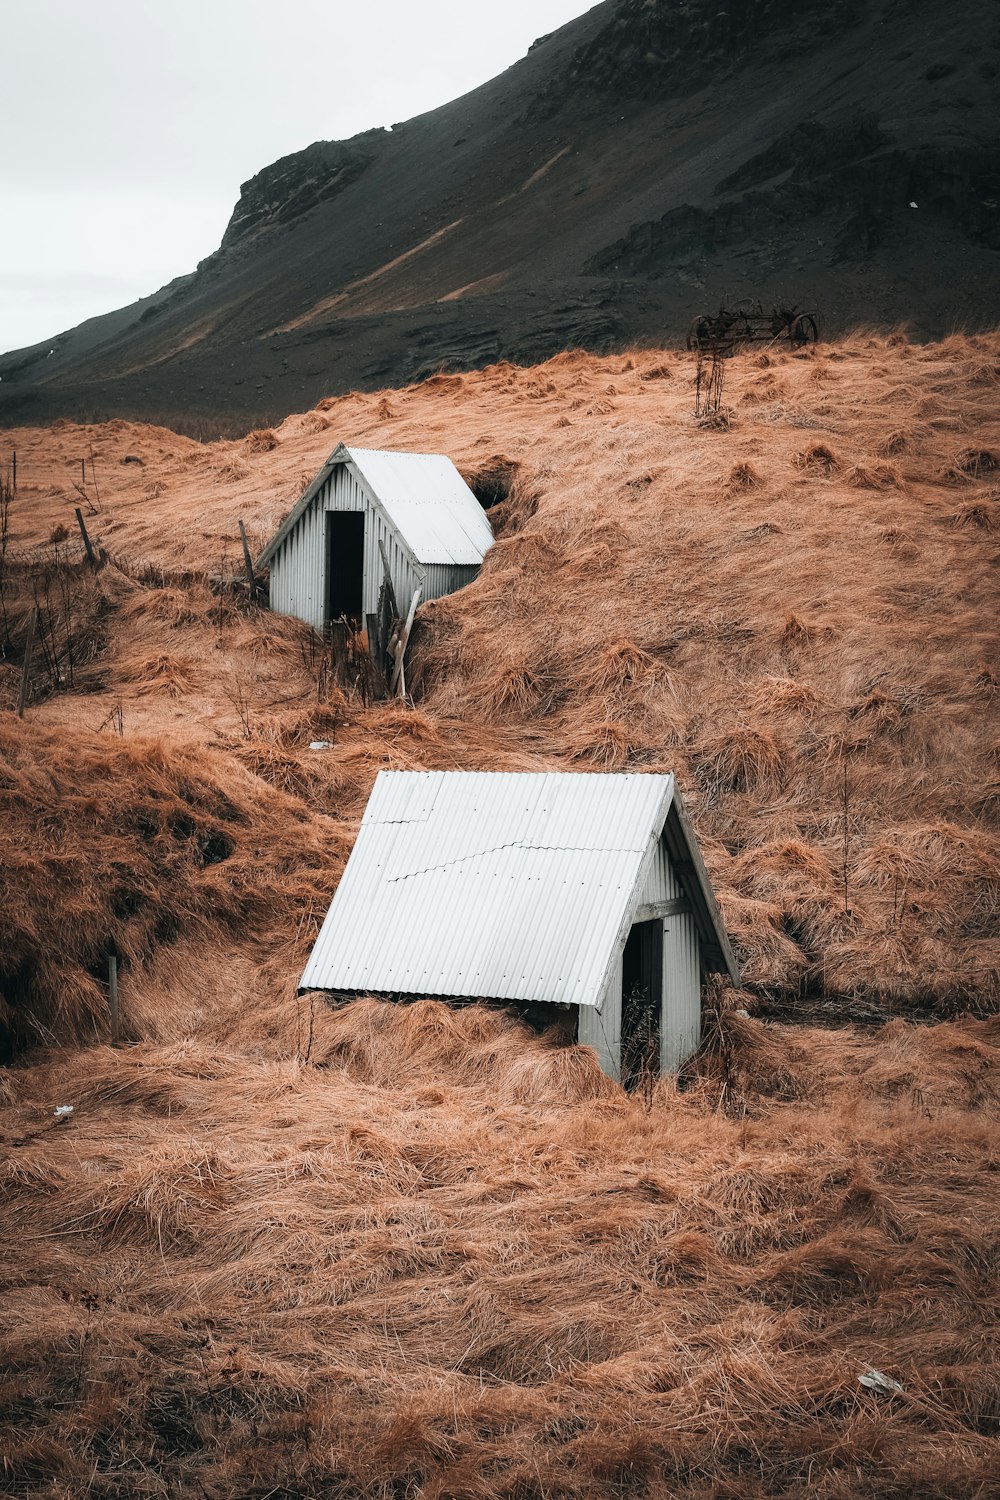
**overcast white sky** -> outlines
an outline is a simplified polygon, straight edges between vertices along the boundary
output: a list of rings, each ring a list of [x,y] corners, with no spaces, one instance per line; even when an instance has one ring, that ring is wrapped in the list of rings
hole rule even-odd
[[[157,289],[217,247],[243,181],[269,163],[318,139],[343,139],[369,127],[397,123],[467,92],[525,54],[532,40],[591,8],[591,0],[282,0],[0,0],[4,44],[0,118],[0,352],[27,346]]]

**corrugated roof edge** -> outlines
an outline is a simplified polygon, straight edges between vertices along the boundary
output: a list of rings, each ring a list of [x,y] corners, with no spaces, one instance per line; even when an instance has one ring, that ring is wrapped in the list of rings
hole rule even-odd
[[[679,792],[676,788],[663,829],[671,861],[691,902],[709,971],[726,974],[737,988],[741,982],[740,969],[732,949],[717,900],[692,826]]]
[[[256,566],[263,567],[268,563],[280,544],[295,526],[337,463],[341,462],[341,453],[347,451],[343,444],[339,444],[319,469],[311,482],[256,560]]]
[[[705,968],[710,972],[725,974],[736,987],[741,984],[741,973],[726,931],[722,915],[674,774],[666,773],[669,785],[665,787],[634,884],[615,938],[594,1003],[598,1003],[610,977],[611,969],[627,936],[657,843],[661,835],[665,838],[671,861],[691,905],[700,939]],[[371,802],[370,796],[362,820],[363,825]],[[394,774],[380,770],[378,777]],[[299,993],[304,990],[300,980]]]

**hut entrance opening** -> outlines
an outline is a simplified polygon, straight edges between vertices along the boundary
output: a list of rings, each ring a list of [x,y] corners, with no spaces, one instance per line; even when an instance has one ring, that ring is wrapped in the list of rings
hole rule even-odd
[[[651,920],[635,924],[631,929],[623,952],[620,1068],[622,1085],[628,1090],[642,1090],[651,1086],[659,1075],[660,1045],[660,1019],[663,964],[663,920]]]
[[[345,616],[360,625],[363,608],[363,584],[365,517],[364,512],[327,511],[326,516],[326,579],[325,624]]]

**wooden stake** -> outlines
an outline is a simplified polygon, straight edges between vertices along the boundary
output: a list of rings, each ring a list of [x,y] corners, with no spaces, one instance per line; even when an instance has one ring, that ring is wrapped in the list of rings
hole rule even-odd
[[[113,1046],[119,1046],[121,1039],[119,1001],[118,990],[117,957],[112,953],[108,960],[109,994],[109,1003],[111,1030],[111,1041]]]
[[[17,489],[17,457],[16,450],[13,450],[12,455],[12,488],[15,493]]]
[[[251,603],[255,602],[257,595],[257,584],[253,568],[253,564],[243,520],[239,519],[238,524],[242,545],[244,560],[245,570]]]
[[[31,661],[34,647],[38,610],[36,605],[33,609],[29,620],[18,701],[17,712],[19,718],[23,718],[27,695],[28,684],[30,675]]]
[[[91,565],[96,568],[98,564],[98,560],[89,536],[81,510],[78,506],[75,510],[75,514],[84,543],[88,560]]]
[[[376,614],[370,612],[365,616],[368,639],[369,654],[373,663],[379,670],[383,670],[383,659],[380,638],[379,622]]]

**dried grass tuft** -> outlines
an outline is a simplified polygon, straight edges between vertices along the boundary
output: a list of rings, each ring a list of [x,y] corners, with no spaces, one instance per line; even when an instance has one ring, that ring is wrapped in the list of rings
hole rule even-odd
[[[816,442],[809,445],[794,456],[795,467],[812,472],[821,472],[829,475],[841,467],[841,461],[829,446],[823,443]]]
[[[753,793],[764,786],[779,783],[783,773],[783,758],[776,742],[769,732],[744,725],[704,741],[699,748],[698,757],[703,779],[716,788],[736,793]]]
[[[761,476],[750,461],[741,461],[733,466],[730,470],[725,483],[726,490],[732,492],[759,488],[763,482]]]
[[[845,482],[855,488],[875,490],[883,490],[900,487],[901,479],[898,470],[892,465],[884,462],[853,466],[845,475]]]
[[[271,452],[279,445],[279,437],[272,428],[250,430],[244,440],[243,447],[247,453],[256,455]]]

